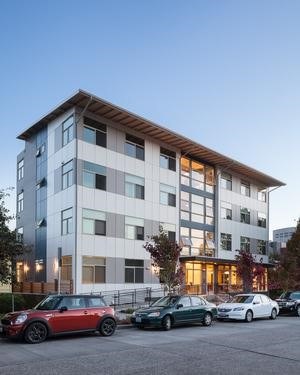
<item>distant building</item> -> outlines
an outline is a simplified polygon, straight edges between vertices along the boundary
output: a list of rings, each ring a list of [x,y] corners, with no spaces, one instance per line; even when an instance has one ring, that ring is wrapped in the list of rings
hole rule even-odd
[[[286,227],[288,228],[283,228],[277,229],[273,231],[273,240],[269,245],[269,251],[270,253],[279,254],[281,251],[281,249],[285,249],[286,247],[287,242],[292,238],[292,236],[296,230],[296,227]]]

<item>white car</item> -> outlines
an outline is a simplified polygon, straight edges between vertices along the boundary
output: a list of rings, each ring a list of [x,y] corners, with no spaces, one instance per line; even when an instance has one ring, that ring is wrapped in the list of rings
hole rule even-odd
[[[262,294],[240,294],[233,297],[231,301],[219,305],[217,311],[217,316],[218,320],[231,319],[244,320],[247,322],[251,322],[255,318],[269,317],[271,319],[275,319],[279,313],[279,307],[276,301],[274,301],[267,296]]]

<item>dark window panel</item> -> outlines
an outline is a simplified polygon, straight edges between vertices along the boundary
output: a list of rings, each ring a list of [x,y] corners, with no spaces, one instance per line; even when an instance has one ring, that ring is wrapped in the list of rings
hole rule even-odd
[[[92,127],[102,131],[102,132],[106,132],[107,129],[105,124],[103,124],[93,119],[86,117],[84,117],[84,124]]]
[[[135,185],[135,197],[140,199],[144,199],[144,186],[139,185]]]
[[[134,283],[134,268],[125,268],[125,283]]]
[[[138,241],[139,240],[144,240],[144,227],[141,227],[137,226],[136,229],[136,233]]]
[[[133,143],[143,146],[144,146],[144,140],[140,138],[136,137],[132,135],[126,134],[126,140]]]
[[[176,159],[170,158],[169,159],[169,169],[175,171],[176,171]]]
[[[96,174],[96,187],[97,189],[106,190],[106,176]]]
[[[125,154],[127,155],[135,158],[136,156],[136,146],[126,142],[125,145]]]
[[[144,160],[144,148],[139,146],[136,146],[136,158],[140,160]]]
[[[135,268],[135,282],[138,283],[143,283],[144,281],[144,268]]]
[[[95,234],[98,235],[106,235],[106,222],[101,220],[95,220]]]
[[[131,259],[125,259],[125,266],[138,267],[144,267],[144,262],[143,260]]]
[[[175,159],[176,157],[176,153],[172,151],[166,149],[162,147],[160,149],[160,153]]]
[[[171,206],[176,207],[176,195],[174,194],[169,193],[168,196],[168,205]]]
[[[105,273],[106,269],[106,267],[100,266],[95,266],[95,283],[105,283],[106,281]]]
[[[100,132],[101,131],[96,131],[96,145],[101,146],[106,148],[107,144],[106,138],[106,133]]]
[[[176,233],[171,231],[168,231],[168,237],[170,241],[175,242],[176,240]]]

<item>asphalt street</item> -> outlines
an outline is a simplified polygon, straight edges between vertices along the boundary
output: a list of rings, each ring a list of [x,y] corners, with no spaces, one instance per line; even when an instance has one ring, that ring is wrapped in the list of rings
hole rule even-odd
[[[210,328],[199,325],[175,328],[167,332],[153,329],[139,330],[134,328],[117,330],[114,336],[106,338],[96,334],[89,334],[55,338],[50,339],[41,344],[32,345],[0,339],[0,375],[27,374],[54,374],[64,375],[107,374],[111,375],[142,374],[223,374],[279,374],[300,375],[300,317],[280,317],[273,321],[267,319],[254,321],[250,324],[242,322],[215,322]]]

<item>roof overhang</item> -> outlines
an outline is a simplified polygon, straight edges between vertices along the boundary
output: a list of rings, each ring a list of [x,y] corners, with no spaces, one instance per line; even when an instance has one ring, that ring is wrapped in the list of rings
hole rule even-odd
[[[26,140],[53,120],[73,107],[84,108],[88,107],[88,111],[95,114],[150,137],[160,142],[164,142],[181,151],[182,154],[204,161],[214,166],[231,171],[249,178],[258,182],[262,188],[284,186],[285,183],[254,169],[231,158],[227,157],[175,132],[115,105],[87,92],[79,89],[76,93],[64,101],[18,136],[17,139]]]

